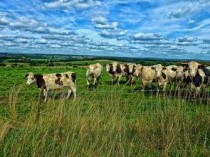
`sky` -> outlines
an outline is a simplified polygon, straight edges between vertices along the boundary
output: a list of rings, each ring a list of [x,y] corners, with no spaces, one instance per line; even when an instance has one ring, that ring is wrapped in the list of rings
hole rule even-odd
[[[0,0],[0,52],[25,53],[84,55],[127,57],[179,59],[197,59],[210,60],[210,0]]]

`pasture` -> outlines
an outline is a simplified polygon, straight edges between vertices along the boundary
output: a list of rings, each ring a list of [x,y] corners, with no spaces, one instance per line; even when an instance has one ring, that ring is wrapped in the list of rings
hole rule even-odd
[[[168,89],[167,96],[162,94],[157,95],[154,91],[144,93],[137,89],[141,86],[139,79],[135,79],[136,84],[129,86],[124,85],[125,78],[122,78],[121,85],[111,85],[111,79],[107,72],[103,71],[101,84],[96,89],[90,90],[86,88],[85,69],[83,65],[87,62],[75,62],[73,67],[67,66],[32,66],[0,67],[0,156],[57,156],[132,156],[210,156],[210,118],[209,89],[207,89],[205,97],[202,96],[192,99],[190,95],[182,91],[180,95],[173,92],[173,89]],[[39,91],[35,85],[27,86],[25,76],[26,72],[43,73],[53,73],[69,71],[69,70],[77,73],[77,96],[76,100],[71,99],[65,100],[61,91],[56,91],[51,93],[51,99],[41,105],[41,112],[39,121],[35,123]],[[87,61],[91,63],[98,61]],[[100,61],[106,63],[110,61]],[[76,66],[77,64],[82,66]]]

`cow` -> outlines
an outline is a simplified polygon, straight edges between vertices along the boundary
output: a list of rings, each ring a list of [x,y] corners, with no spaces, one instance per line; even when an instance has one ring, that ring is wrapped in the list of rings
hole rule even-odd
[[[155,69],[153,66],[144,66],[140,64],[137,64],[135,68],[134,76],[141,77],[142,81],[142,92],[145,89],[146,85],[152,86],[151,85],[152,83],[157,77]]]
[[[145,86],[147,85],[151,86],[151,84],[155,81],[159,82],[158,83],[157,91],[159,91],[159,87],[162,86],[163,86],[163,90],[167,89],[166,88],[166,86],[168,82],[168,75],[166,71],[166,68],[165,68],[160,64],[149,66],[143,66],[139,64],[137,64],[135,70],[134,75],[137,76],[141,77],[143,86],[142,90],[144,90]]]
[[[172,83],[176,80],[177,72],[177,66],[175,65],[164,66],[158,65],[160,66],[156,66],[160,68],[155,68],[156,72],[157,72],[157,76],[159,85],[163,85],[163,87],[164,85],[163,90],[166,90],[166,86],[169,84],[172,85]],[[160,74],[159,72],[160,70]]]
[[[108,64],[106,66],[106,71],[110,74],[112,78],[112,83],[114,84],[115,82],[118,86],[119,85],[122,75],[123,75],[125,74],[124,69],[125,69],[125,65],[117,62],[112,62],[114,63]]]
[[[177,66],[176,75],[176,79],[175,79],[178,84],[178,87],[188,86],[190,84],[191,80],[190,81],[188,70],[182,66],[178,65],[180,66]]]
[[[159,87],[156,89],[159,91],[159,88],[161,86],[163,86],[163,91],[167,90],[166,89],[167,84],[169,81],[170,76],[174,76],[173,75],[170,69],[171,69],[171,67],[167,67],[160,65],[162,64],[156,64],[158,65],[153,65],[152,68],[153,69],[155,70],[156,79],[154,80],[157,80],[158,84]]]
[[[134,74],[136,66],[136,64],[131,63],[127,63],[126,65],[125,63],[125,67],[124,71],[126,78],[126,85],[132,85],[134,78]]]
[[[25,76],[27,79],[26,85],[30,85],[36,82],[37,86],[39,89],[43,89],[44,93],[44,99],[45,103],[47,101],[48,91],[55,89],[60,89],[64,87],[67,87],[68,89],[68,93],[66,99],[68,99],[73,91],[73,95],[75,99],[76,97],[76,74],[73,72],[56,73],[52,74],[34,74],[31,72],[25,75]]]
[[[103,66],[101,64],[97,63],[95,64],[91,64],[87,66],[86,77],[87,82],[87,86],[88,88],[95,87],[98,85],[100,80],[103,69]]]
[[[204,88],[208,86],[210,82],[210,73],[208,69],[203,65],[199,63],[194,61],[191,61],[187,63],[182,63],[182,67],[183,65],[185,72],[186,70],[185,74],[187,74],[186,78],[188,82],[189,83],[190,83],[191,90],[195,90],[197,95],[203,87]]]

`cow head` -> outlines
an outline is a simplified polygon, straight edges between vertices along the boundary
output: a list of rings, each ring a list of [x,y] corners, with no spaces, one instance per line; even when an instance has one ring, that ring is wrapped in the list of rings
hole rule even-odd
[[[36,79],[33,73],[31,72],[27,74],[24,76],[28,79],[27,80],[26,84],[29,85],[37,81],[36,80]]]
[[[176,78],[180,79],[181,78],[184,76],[184,67],[182,66],[178,66],[176,70]]]
[[[87,68],[88,69],[90,74],[93,74],[98,67],[96,64],[91,64],[93,65],[88,65]]]
[[[191,79],[195,77],[199,69],[201,69],[205,66],[197,62],[193,61],[190,62],[186,63],[182,63],[183,68],[184,66],[184,71],[188,71],[189,76]]]
[[[150,68],[154,69],[156,73],[156,77],[159,78],[162,76],[162,70],[166,70],[167,69],[160,64],[156,64],[158,65],[154,65]]]
[[[137,65],[134,64],[125,64],[124,67],[124,72],[127,74],[133,74],[135,70],[135,66]]]
[[[129,64],[128,67],[128,71],[131,75],[135,70],[136,65],[132,64]]]
[[[139,64],[137,65],[135,65],[134,70],[134,74],[132,75],[136,76],[140,76],[141,74],[141,73],[143,66]]]
[[[112,68],[112,70],[114,73],[117,72],[117,67],[118,69],[120,65],[116,62],[113,62],[112,65],[113,70]]]

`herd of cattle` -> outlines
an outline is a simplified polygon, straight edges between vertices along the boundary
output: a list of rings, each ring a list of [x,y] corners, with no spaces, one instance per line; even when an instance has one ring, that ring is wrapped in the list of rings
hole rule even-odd
[[[151,86],[152,83],[156,81],[158,86],[157,85],[157,90],[159,90],[159,87],[163,86],[163,91],[166,90],[166,87],[174,82],[177,82],[179,86],[183,85],[189,88],[198,92],[203,88],[210,86],[210,67],[205,66],[195,61],[192,61],[187,63],[183,63],[180,65],[176,65],[164,66],[160,64],[149,66],[144,66],[140,64],[125,63],[121,63],[115,62],[106,65],[106,70],[110,75],[112,79],[112,84],[119,84],[122,76],[124,75],[126,78],[126,85],[131,85],[135,77],[141,78],[142,82],[142,91],[147,85]],[[26,75],[27,79],[27,84],[29,85],[36,82],[38,87],[39,88],[44,90],[45,102],[47,99],[48,91],[54,89],[60,89],[67,86],[68,91],[67,100],[70,96],[72,92],[75,99],[76,97],[76,74],[73,72],[63,72],[65,73],[49,74],[37,74],[29,73]],[[97,62],[96,64],[92,64],[87,66],[86,76],[87,84],[88,88],[94,88],[100,83],[101,75],[103,70],[103,66]]]

